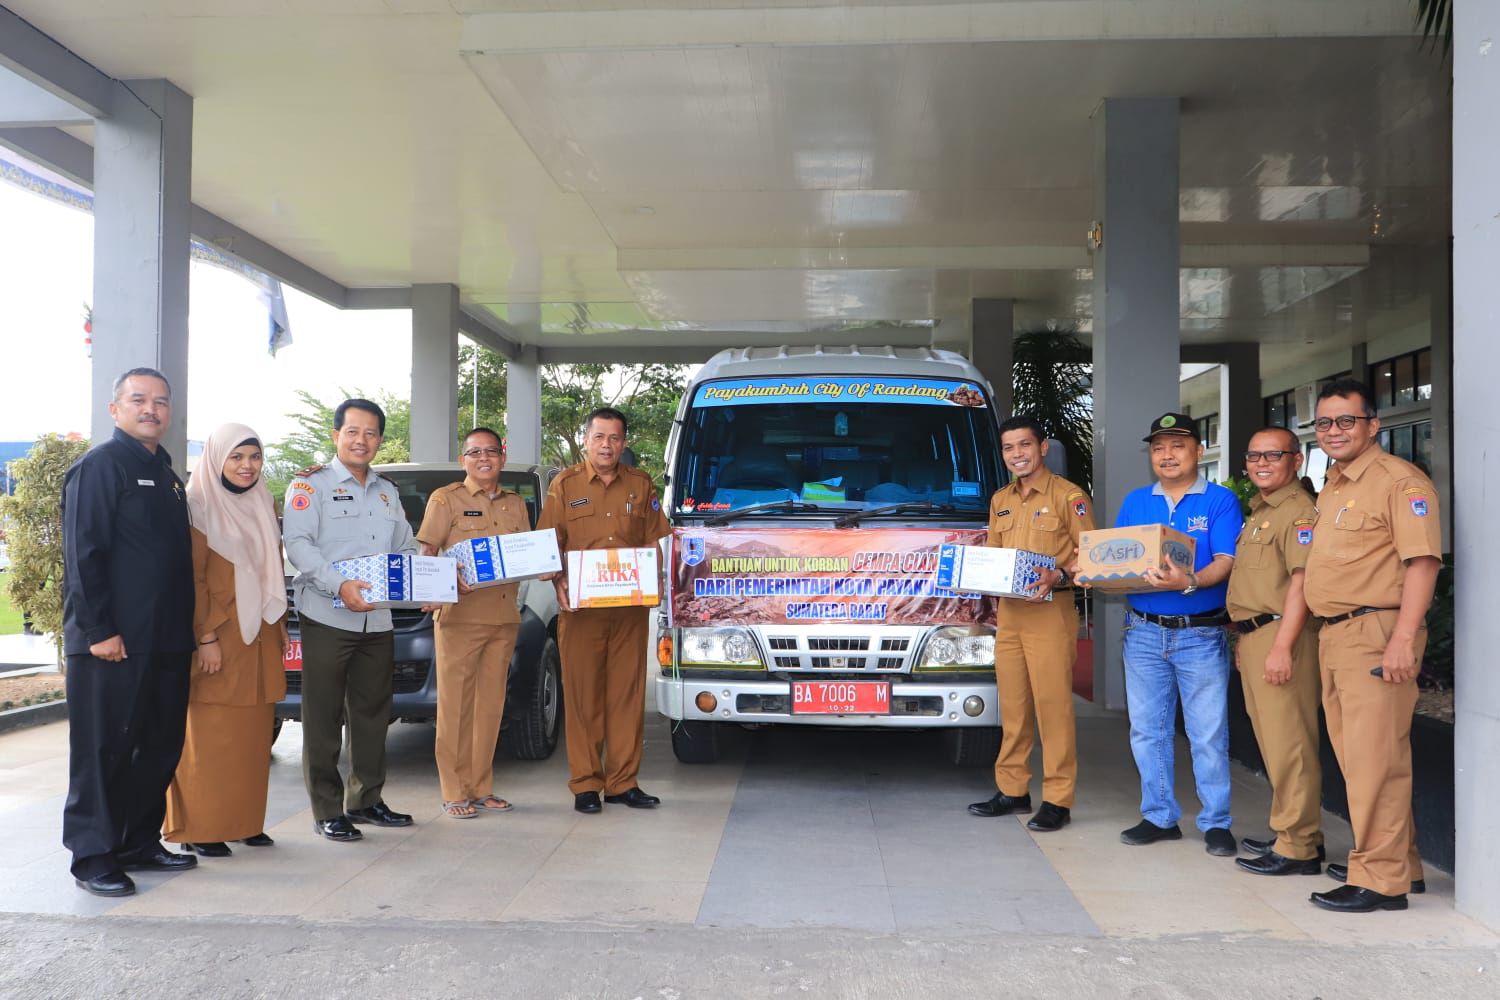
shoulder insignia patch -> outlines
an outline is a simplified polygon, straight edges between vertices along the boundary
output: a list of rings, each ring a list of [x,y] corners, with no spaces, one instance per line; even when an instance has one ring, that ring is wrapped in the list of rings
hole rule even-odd
[[[290,485],[292,489],[306,492],[308,494],[315,494],[316,490],[312,485],[304,482],[294,482]]]
[[[1072,501],[1086,499],[1084,493],[1080,490],[1075,489],[1067,494],[1066,499],[1070,502]]]
[[[1294,526],[1313,525],[1316,521],[1311,518],[1300,518],[1293,521]]]
[[[656,497],[653,496],[650,503],[651,510],[654,512],[659,512],[661,508],[660,500]]]
[[[1088,507],[1086,501],[1080,499],[1073,504],[1073,509],[1076,516],[1080,518],[1085,517],[1088,512]]]
[[[1297,543],[1304,546],[1310,545],[1313,539],[1313,528],[1309,526],[1298,527],[1296,534]]]
[[[324,463],[314,463],[294,473],[294,477],[301,478],[309,476],[327,467]]]
[[[307,510],[311,503],[309,495],[303,492],[298,492],[293,495],[289,502],[289,506],[294,510]]]
[[[1412,512],[1415,516],[1422,517],[1427,516],[1428,510],[1428,505],[1425,496],[1411,496],[1410,500],[1410,504]]]
[[[1403,492],[1407,495],[1425,496],[1425,490],[1419,487],[1406,487]]]
[[[568,507],[580,507],[590,503],[590,499],[585,497],[573,500],[568,502]]]

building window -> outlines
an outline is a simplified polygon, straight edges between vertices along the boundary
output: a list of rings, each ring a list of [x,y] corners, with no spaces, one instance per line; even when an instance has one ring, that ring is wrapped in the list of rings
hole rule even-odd
[[[1201,441],[1206,448],[1218,447],[1219,439],[1220,419],[1218,414],[1211,414],[1194,421]]]
[[[1431,472],[1432,444],[1432,420],[1381,429],[1379,436],[1379,442],[1384,449],[1395,456],[1417,464],[1430,476]]]
[[[1395,406],[1401,406],[1431,400],[1431,349],[1423,349],[1418,351],[1388,359],[1369,366],[1368,382],[1374,392],[1377,409]]]
[[[1264,418],[1266,426],[1292,428],[1296,422],[1296,416],[1294,395],[1292,391],[1288,391],[1264,398]]]

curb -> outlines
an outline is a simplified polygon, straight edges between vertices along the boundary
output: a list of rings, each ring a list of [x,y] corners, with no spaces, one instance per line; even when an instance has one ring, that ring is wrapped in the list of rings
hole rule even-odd
[[[20,707],[0,712],[0,733],[33,726],[64,720],[68,718],[68,710],[66,700],[57,700],[36,705]]]

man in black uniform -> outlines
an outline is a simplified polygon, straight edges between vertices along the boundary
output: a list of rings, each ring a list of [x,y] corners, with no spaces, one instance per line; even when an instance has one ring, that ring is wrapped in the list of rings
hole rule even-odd
[[[73,853],[72,872],[79,887],[99,896],[130,895],[136,889],[126,870],[174,871],[195,867],[196,857],[168,852],[159,840],[166,796],[183,748],[193,636],[194,586],[188,515],[183,486],[159,442],[171,420],[171,388],[159,371],[137,367],[117,378],[109,411],[117,426],[110,440],[92,447],[66,474],[63,499],[65,557],[64,650],[67,659],[66,688],[70,721],[70,780],[63,821],[63,844]]]

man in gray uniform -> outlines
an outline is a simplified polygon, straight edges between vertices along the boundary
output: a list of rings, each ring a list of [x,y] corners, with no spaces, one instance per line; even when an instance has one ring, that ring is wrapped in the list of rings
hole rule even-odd
[[[331,568],[334,561],[389,552],[418,553],[418,545],[403,512],[395,484],[369,469],[383,438],[385,415],[378,405],[365,399],[348,399],[335,409],[333,437],[337,457],[331,464],[304,470],[287,488],[282,532],[288,559],[299,572],[292,586],[300,621],[304,664],[302,682],[303,769],[318,834],[341,843],[362,838],[354,823],[408,827],[412,817],[389,810],[381,796],[386,771],[385,742],[392,701],[394,645],[390,610],[371,608],[360,596],[367,581],[348,580]],[[351,765],[347,790],[338,771],[344,721],[348,721]]]

